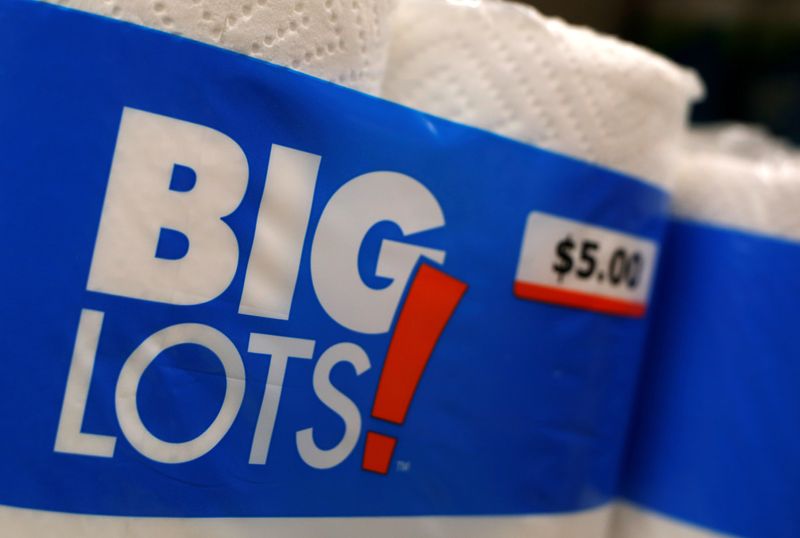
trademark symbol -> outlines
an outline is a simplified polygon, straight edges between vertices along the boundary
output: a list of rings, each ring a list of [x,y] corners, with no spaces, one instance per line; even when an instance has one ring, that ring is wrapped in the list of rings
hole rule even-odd
[[[409,472],[411,469],[411,463],[410,461],[398,460],[396,463],[396,470],[399,472]]]

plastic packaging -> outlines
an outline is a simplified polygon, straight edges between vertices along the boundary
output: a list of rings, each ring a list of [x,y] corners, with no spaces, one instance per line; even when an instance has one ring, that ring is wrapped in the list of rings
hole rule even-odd
[[[5,372],[0,378],[0,527],[21,535],[57,532],[63,538],[97,532],[122,536],[420,536],[602,536],[617,478],[645,332],[650,290],[667,210],[667,195],[653,185],[595,165],[407,108],[256,59],[147,28],[27,0],[6,0],[0,4],[0,148],[0,250],[11,254],[0,267],[0,342]]]

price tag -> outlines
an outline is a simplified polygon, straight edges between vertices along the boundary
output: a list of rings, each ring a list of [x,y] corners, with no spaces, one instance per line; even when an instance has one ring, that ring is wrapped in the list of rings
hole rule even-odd
[[[515,296],[521,298],[622,316],[641,317],[645,313],[655,267],[657,246],[654,241],[573,220],[532,211],[528,217],[514,287]]]

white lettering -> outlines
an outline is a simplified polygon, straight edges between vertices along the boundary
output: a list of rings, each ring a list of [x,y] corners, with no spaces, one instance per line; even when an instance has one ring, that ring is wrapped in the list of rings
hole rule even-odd
[[[362,348],[352,343],[340,343],[331,347],[319,358],[313,374],[313,388],[319,400],[343,419],[345,426],[344,435],[337,445],[329,449],[320,449],[313,438],[313,427],[296,432],[296,444],[301,458],[310,466],[319,469],[327,469],[337,466],[348,457],[356,445],[361,431],[361,416],[358,407],[331,383],[330,378],[331,371],[338,364],[344,362],[351,364],[358,376],[370,369],[369,358]]]
[[[214,299],[228,287],[235,273],[238,261],[238,243],[231,229],[220,219],[235,210],[244,195],[248,178],[247,159],[238,144],[222,133],[207,127],[126,107],[123,112],[88,282],[88,290],[178,305],[200,304]],[[154,257],[162,228],[178,231],[189,239],[189,249],[181,259],[165,259]],[[175,164],[190,168],[195,174],[194,185],[187,191],[170,190]]]
[[[284,378],[289,357],[304,359],[312,359],[315,344],[314,340],[309,340],[261,334],[251,334],[248,351],[252,353],[267,355],[271,357],[264,395],[253,439],[249,461],[250,464],[262,464],[266,463],[281,396]]]
[[[117,383],[115,399],[118,420],[125,436],[134,448],[149,459],[164,463],[183,463],[199,458],[211,450],[227,433],[239,410],[244,395],[245,373],[241,358],[235,347],[227,337],[215,329],[205,325],[187,323],[168,327],[153,334],[138,346],[124,364]],[[201,434],[192,440],[176,443],[164,441],[154,436],[142,422],[137,403],[137,393],[140,380],[145,370],[165,349],[181,344],[196,344],[207,348],[215,354],[223,366],[226,379],[226,391],[220,410],[210,426]]]

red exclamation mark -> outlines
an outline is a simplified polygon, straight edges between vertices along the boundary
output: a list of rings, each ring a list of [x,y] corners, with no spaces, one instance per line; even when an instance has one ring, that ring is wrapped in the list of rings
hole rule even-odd
[[[387,353],[372,410],[372,417],[399,425],[403,423],[422,374],[440,336],[467,288],[466,284],[429,265],[423,263],[419,267],[399,316]],[[364,470],[387,475],[397,438],[371,431],[367,432],[362,466]]]

